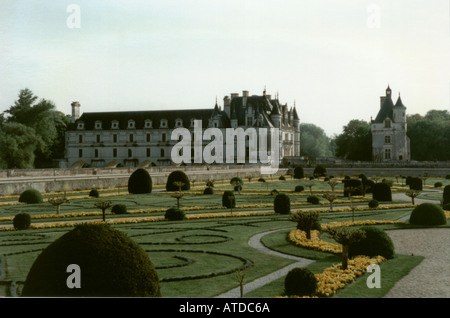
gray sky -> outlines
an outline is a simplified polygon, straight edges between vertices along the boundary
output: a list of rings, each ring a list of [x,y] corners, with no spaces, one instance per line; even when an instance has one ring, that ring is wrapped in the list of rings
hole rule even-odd
[[[69,114],[71,101],[80,101],[82,112],[104,111],[209,108],[214,106],[216,97],[222,106],[223,96],[248,90],[253,94],[261,94],[265,86],[268,94],[279,94],[280,102],[293,106],[295,102],[301,122],[317,124],[329,135],[342,133],[342,127],[352,119],[368,120],[378,112],[380,99],[389,83],[395,100],[399,92],[409,114],[418,113],[423,115],[430,109],[450,110],[450,9],[448,0],[382,0],[378,1],[350,0],[265,0],[152,0],[146,1],[100,0],[0,0],[0,113],[14,104],[20,89],[29,88],[39,97],[52,100],[60,111]],[[74,3],[81,11],[66,11]],[[67,21],[80,24],[71,29]]]

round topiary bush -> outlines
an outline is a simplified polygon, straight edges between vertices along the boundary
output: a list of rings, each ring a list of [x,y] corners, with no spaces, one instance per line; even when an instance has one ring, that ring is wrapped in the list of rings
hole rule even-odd
[[[390,237],[383,230],[373,226],[368,226],[360,228],[364,230],[366,235],[365,238],[357,242],[352,243],[349,247],[349,257],[353,257],[359,255],[364,255],[372,257],[374,256],[381,255],[387,259],[391,259],[394,257],[395,253],[394,245]]]
[[[280,181],[285,181],[286,179],[282,174],[279,178]]]
[[[313,174],[314,177],[326,176],[327,171],[326,168],[320,165],[319,165],[315,167]]]
[[[276,189],[274,189],[269,193],[273,196],[274,195],[278,195],[279,193],[280,192]]]
[[[143,168],[138,168],[133,172],[129,178],[128,183],[128,192],[131,194],[144,194],[151,193],[152,191],[152,179],[147,170]]]
[[[258,182],[265,182],[267,181],[263,178],[261,176],[258,180]]]
[[[28,189],[21,193],[20,197],[19,198],[19,202],[30,204],[34,204],[41,203],[44,201],[40,192],[34,189]]]
[[[224,192],[222,196],[222,206],[226,207],[227,208],[233,208],[236,206],[236,202],[235,197],[233,191],[227,191],[229,190],[225,191]]]
[[[373,187],[372,195],[373,199],[374,199],[380,202],[381,201],[392,201],[392,194],[391,189],[388,184],[384,183],[375,183]]]
[[[430,203],[423,203],[415,207],[410,216],[409,223],[417,225],[446,225],[447,221],[445,214],[442,208],[436,204]]]
[[[97,189],[91,189],[89,193],[89,197],[93,197],[97,198],[99,197],[99,193]]]
[[[275,213],[284,214],[289,214],[290,212],[290,200],[289,196],[284,193],[280,193],[278,194],[277,194],[274,200],[274,209]]]
[[[180,182],[183,183],[183,187],[182,185],[181,190],[185,191],[190,189],[190,182],[188,177],[184,172],[180,170],[177,170],[170,173],[167,179],[166,186],[166,190],[169,191],[179,191],[180,189],[177,185],[173,184],[176,182]]]
[[[296,267],[289,271],[285,278],[285,294],[288,296],[313,296],[316,292],[318,286],[317,279],[313,273],[309,269]]]
[[[298,166],[294,168],[294,178],[297,179],[303,179],[304,177],[304,172],[303,167],[299,166]]]
[[[135,242],[122,232],[113,228],[106,224],[91,224],[80,224],[59,238],[44,249],[34,262],[28,274],[21,296],[32,297],[156,297],[161,296],[160,291],[158,275],[151,261],[145,251]],[[81,288],[68,288],[67,284],[71,275],[68,271],[68,266],[73,264],[78,265],[80,272]]]
[[[111,208],[111,212],[117,214],[125,214],[127,213],[127,209],[126,205],[122,204],[116,204]]]
[[[307,198],[307,202],[313,204],[319,204],[320,200],[317,196],[308,196]]]
[[[446,185],[444,188],[443,193],[443,203],[444,205],[448,203],[450,203],[450,185]]]
[[[214,191],[212,187],[206,187],[203,192],[203,194],[210,195],[214,194]]]
[[[373,199],[368,202],[368,206],[371,208],[377,208],[379,206],[379,202],[377,200]]]
[[[295,187],[294,192],[300,192],[304,191],[304,186],[300,185],[299,185]]]
[[[13,225],[14,229],[19,230],[23,230],[29,228],[31,224],[31,218],[29,214],[27,213],[20,213],[16,215],[15,216],[13,220]]]
[[[176,208],[168,208],[170,209],[166,210],[165,217],[165,219],[172,221],[180,220],[184,220],[185,218],[185,214],[183,210]]]
[[[435,188],[442,187],[443,186],[442,182],[436,182],[434,185]]]

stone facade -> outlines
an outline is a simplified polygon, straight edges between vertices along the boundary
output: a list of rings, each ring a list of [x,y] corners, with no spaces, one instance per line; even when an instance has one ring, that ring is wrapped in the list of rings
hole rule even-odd
[[[395,104],[393,102],[391,96],[392,92],[389,86],[386,90],[386,96],[380,96],[380,109],[375,119],[371,120],[372,146],[373,159],[375,162],[396,161],[409,161],[411,157],[410,152],[410,141],[407,135],[406,108],[403,104],[399,94],[399,96]]]
[[[263,91],[263,95],[249,95],[247,91],[243,91],[242,97],[235,93],[224,97],[223,109],[216,104],[210,109],[165,110],[149,111],[97,112],[80,114],[80,105],[77,101],[72,103],[72,121],[66,133],[66,160],[67,168],[85,164],[95,167],[104,167],[120,165],[127,167],[150,166],[167,166],[173,163],[171,155],[172,149],[180,140],[172,140],[172,132],[177,128],[184,128],[190,131],[194,142],[195,123],[200,123],[202,132],[209,128],[217,128],[224,133],[227,128],[241,128],[246,131],[249,127],[258,131],[262,128],[279,128],[279,144],[280,162],[285,157],[294,157],[300,155],[300,121],[294,105],[290,110],[286,104],[280,104],[278,98],[273,99]],[[249,146],[249,141],[245,139],[245,156],[234,149],[235,159],[233,164],[247,162],[253,151]],[[183,163],[190,166],[194,161],[194,148],[191,152],[192,160]],[[209,141],[201,139],[201,144],[203,148],[208,145]]]

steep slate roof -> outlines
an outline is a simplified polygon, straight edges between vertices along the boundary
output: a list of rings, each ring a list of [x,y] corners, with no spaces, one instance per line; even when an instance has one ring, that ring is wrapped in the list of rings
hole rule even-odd
[[[394,107],[399,107],[406,108],[403,104],[401,99],[400,94],[399,96],[396,103]]]
[[[244,106],[243,98],[247,98],[246,103],[247,107],[251,106],[254,109],[261,113],[267,111],[271,111],[273,107],[269,101],[266,96],[251,96],[245,97],[239,96],[241,97],[236,97],[232,98],[230,105],[231,111],[231,118],[235,117],[238,121],[239,126],[245,125],[245,114],[246,110]]]
[[[215,109],[188,109],[190,110],[136,111],[102,112],[91,112],[83,113],[81,117],[74,123],[69,125],[68,130],[77,130],[77,122],[81,121],[84,122],[84,130],[94,130],[96,120],[102,122],[102,130],[111,130],[111,121],[118,121],[119,125],[118,129],[127,129],[129,120],[135,120],[135,129],[143,129],[145,126],[145,120],[150,119],[152,122],[152,128],[155,129],[159,128],[161,119],[166,119],[168,122],[167,128],[175,128],[175,119],[183,119],[182,127],[189,128],[191,123],[191,119],[202,120],[202,127],[207,129],[209,119]],[[221,115],[225,112],[219,112]]]
[[[385,97],[383,104],[382,104],[378,113],[373,123],[383,123],[385,119],[389,117],[392,121],[393,117],[393,109],[394,105],[392,101],[391,97],[390,95]]]

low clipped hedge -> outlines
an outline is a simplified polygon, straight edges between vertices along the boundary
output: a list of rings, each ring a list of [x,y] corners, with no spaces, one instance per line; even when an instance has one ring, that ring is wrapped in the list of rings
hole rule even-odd
[[[19,230],[23,230],[29,228],[31,224],[31,218],[29,214],[27,213],[20,213],[16,215],[15,216],[13,220],[13,225],[14,229]]]
[[[372,257],[379,255],[383,256],[387,259],[392,259],[395,255],[395,250],[394,245],[390,237],[383,230],[373,226],[360,227],[360,229],[365,231],[365,238],[357,242],[352,243],[349,247],[349,257],[353,257],[359,255],[364,255]]]
[[[320,200],[317,196],[308,196],[307,198],[307,202],[313,204],[319,204]]]
[[[19,197],[19,202],[29,204],[36,204],[41,203],[44,201],[40,192],[34,189],[28,189],[21,193],[21,194]]]
[[[409,223],[417,225],[445,225],[447,222],[446,216],[442,208],[436,204],[430,203],[423,203],[414,208],[410,216]]]

